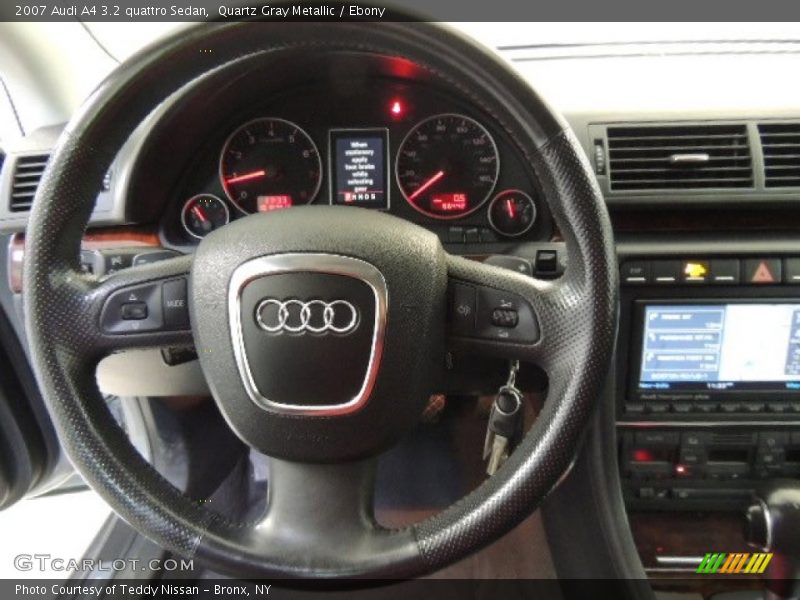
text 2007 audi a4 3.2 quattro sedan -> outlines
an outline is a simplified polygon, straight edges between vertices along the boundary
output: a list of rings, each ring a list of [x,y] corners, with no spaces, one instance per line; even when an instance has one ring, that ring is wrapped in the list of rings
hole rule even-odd
[[[493,579],[495,593],[566,599],[596,593],[617,598],[792,598],[800,543],[800,151],[799,29],[788,25],[609,25],[605,28],[512,23],[444,24],[403,19],[171,23],[27,20],[0,24],[0,448],[0,529],[4,577],[57,576],[56,595],[177,595],[356,594],[445,593],[442,579],[459,580],[461,594],[475,594],[474,580]]]

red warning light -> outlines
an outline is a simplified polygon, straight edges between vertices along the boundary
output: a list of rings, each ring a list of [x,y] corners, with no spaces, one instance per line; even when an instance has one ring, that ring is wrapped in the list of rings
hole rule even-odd
[[[650,450],[646,449],[635,449],[632,454],[633,462],[651,462],[655,460],[654,454]]]
[[[391,102],[390,107],[390,112],[392,116],[398,118],[402,116],[405,111],[404,104],[398,99],[396,99]]]

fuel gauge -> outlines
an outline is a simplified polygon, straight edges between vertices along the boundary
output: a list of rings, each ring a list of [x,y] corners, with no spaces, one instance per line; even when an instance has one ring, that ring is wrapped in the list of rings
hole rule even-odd
[[[535,222],[537,213],[536,206],[532,198],[527,194],[519,190],[510,189],[502,191],[494,197],[489,206],[489,221],[493,228],[503,235],[509,237],[518,237],[529,231]]]
[[[214,230],[227,224],[230,219],[229,209],[221,199],[211,194],[199,194],[187,200],[183,207],[181,214],[181,220],[184,228],[193,237],[201,239]]]

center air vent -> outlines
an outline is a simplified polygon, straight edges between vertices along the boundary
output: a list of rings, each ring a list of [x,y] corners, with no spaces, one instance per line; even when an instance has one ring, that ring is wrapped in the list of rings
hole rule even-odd
[[[758,125],[764,157],[765,175],[765,184],[766,188],[791,187],[800,187],[800,123],[776,123]]]
[[[20,212],[30,210],[35,193],[50,155],[44,154],[42,155],[34,155],[20,156],[15,160],[10,203],[9,207],[12,212]]]
[[[746,125],[713,125],[625,126],[607,128],[610,185],[613,191],[646,191],[749,188],[753,187],[753,171]]]

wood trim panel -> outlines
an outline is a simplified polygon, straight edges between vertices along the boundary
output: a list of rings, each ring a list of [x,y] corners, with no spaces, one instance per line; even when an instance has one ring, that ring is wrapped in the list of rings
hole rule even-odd
[[[112,248],[137,247],[160,247],[161,241],[155,229],[138,227],[117,227],[86,232],[81,245],[82,249],[93,250]],[[24,259],[24,235],[16,234],[10,239],[7,257],[8,263],[7,271],[9,288],[15,293],[20,293],[22,289],[22,274]]]
[[[689,570],[683,572],[662,570],[664,566],[655,561],[657,556],[703,556],[709,552],[754,552],[745,542],[742,530],[744,515],[736,512],[629,512],[628,517],[633,537],[640,556],[655,589],[667,591],[696,592],[706,598],[719,592],[764,589],[765,575],[699,575]]]

